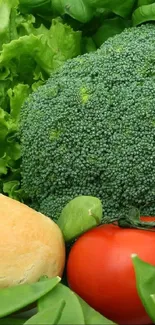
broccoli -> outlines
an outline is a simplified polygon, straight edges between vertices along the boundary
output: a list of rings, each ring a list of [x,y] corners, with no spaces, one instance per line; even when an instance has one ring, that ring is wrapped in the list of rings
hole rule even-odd
[[[21,120],[20,131],[22,154],[22,187],[32,200],[32,204],[40,211],[56,221],[63,207],[73,198],[79,195],[90,195],[98,197],[102,200],[105,215],[111,217],[121,216],[132,207],[139,208],[142,215],[155,215],[155,68],[155,25],[147,24],[139,27],[133,27],[126,30],[105,42],[99,50],[67,61],[62,68],[51,76],[46,84],[42,86],[26,100],[21,112]]]

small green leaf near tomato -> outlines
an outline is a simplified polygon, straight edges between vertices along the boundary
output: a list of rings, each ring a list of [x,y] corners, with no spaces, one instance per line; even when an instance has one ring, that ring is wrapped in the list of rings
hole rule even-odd
[[[134,267],[136,278],[136,284],[138,293],[144,306],[146,311],[150,317],[153,322],[155,322],[155,266],[145,262],[139,258],[136,254],[132,254],[132,260]]]
[[[43,296],[53,289],[58,283],[61,280],[59,276],[52,278],[45,281],[40,281],[35,283],[29,284],[23,284],[6,288],[1,289],[0,292],[0,318],[7,316],[15,312],[20,310],[36,301]]]

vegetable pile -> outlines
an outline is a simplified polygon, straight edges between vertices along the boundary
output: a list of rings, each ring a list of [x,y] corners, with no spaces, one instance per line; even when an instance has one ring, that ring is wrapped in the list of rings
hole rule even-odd
[[[1,226],[4,236],[11,232],[8,243],[13,249],[14,259],[9,261],[9,266],[1,255],[1,262],[12,275],[11,287],[2,288],[6,275],[0,277],[0,324],[130,324],[143,325],[155,322],[155,237],[154,233],[155,221],[155,94],[155,1],[149,0],[0,0],[0,192],[16,200],[10,200],[12,207],[19,201],[19,206],[11,212],[14,219],[10,218],[9,209],[1,206],[1,218],[7,217],[6,233]],[[36,251],[28,249],[19,257],[26,261],[27,269],[22,265],[21,281],[13,276],[11,263],[18,267],[18,244],[14,239],[15,231],[19,233],[23,240],[28,240],[43,253],[42,240],[47,234],[47,240],[53,243],[41,264],[36,264],[39,273],[34,277],[33,262],[30,266],[28,257],[32,258]],[[60,243],[56,233],[53,241],[44,227],[45,233],[34,228],[28,217],[26,208],[41,219],[45,218],[57,228],[63,244],[63,254],[53,252]],[[31,272],[34,281],[22,284],[25,276]],[[23,308],[31,309],[35,303],[36,309],[24,317]],[[28,225],[22,228],[16,218],[22,217]],[[61,280],[58,276],[63,274],[66,246],[66,266]],[[8,258],[7,249],[1,245],[1,249]],[[56,265],[60,266],[61,272],[57,271]],[[40,212],[51,218],[54,222],[44,216]],[[26,247],[20,241],[21,249]],[[35,209],[38,213],[27,207]]]
[[[154,1],[146,0],[128,0],[124,1],[120,0],[115,1],[113,0],[79,0],[75,2],[74,0],[28,0],[0,0],[0,131],[0,192],[18,200],[25,201],[27,196],[21,187],[21,158],[20,139],[18,134],[20,109],[23,103],[30,93],[34,91],[47,80],[51,73],[59,68],[66,60],[88,52],[93,52],[104,42],[110,37],[122,32],[126,27],[135,26],[147,21],[154,20]]]
[[[57,277],[50,279],[42,277],[39,282],[34,283],[30,285],[26,284],[3,289],[0,292],[1,309],[0,312],[0,324],[26,324],[24,325],[33,324],[39,325],[42,324],[65,324],[63,325],[72,324],[77,324],[77,323],[82,325],[87,324],[114,324],[113,322],[107,319],[97,312],[92,308],[78,296],[68,288],[60,283],[61,278]],[[33,302],[37,302],[37,313],[35,312],[33,316],[27,319],[21,318],[20,319],[17,313],[17,316],[5,317],[16,312],[16,313],[21,310],[25,307],[33,303]],[[14,296],[16,298],[14,301]]]
[[[101,211],[103,208],[99,199],[92,197],[79,196],[68,203],[62,211],[58,220],[58,224],[64,236],[66,243],[71,243],[71,248],[67,257],[66,264],[66,269],[67,285],[74,291],[92,307],[106,317],[118,324],[134,324],[138,325],[151,324],[153,317],[150,311],[153,307],[148,300],[147,287],[149,288],[150,294],[154,294],[153,284],[155,280],[155,264],[154,250],[155,246],[155,235],[154,231],[155,223],[155,217],[151,217],[139,216],[136,210],[132,210],[129,216],[125,216],[117,221],[117,217],[112,223],[111,218],[107,219]],[[153,271],[151,274],[147,273],[147,269],[144,264],[149,263],[154,266],[149,268]],[[137,259],[137,255],[145,262],[143,263]],[[135,270],[133,267],[131,255],[133,259]],[[75,244],[71,241],[76,238]],[[152,276],[152,281],[147,277]],[[97,222],[93,226],[93,220]],[[139,281],[143,283],[139,285]],[[137,278],[138,284],[136,283]]]

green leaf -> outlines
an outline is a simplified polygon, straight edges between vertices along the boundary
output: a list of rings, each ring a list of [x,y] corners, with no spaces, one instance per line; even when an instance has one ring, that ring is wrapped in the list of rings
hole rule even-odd
[[[0,35],[4,33],[7,29],[10,21],[10,16],[12,8],[16,8],[18,4],[18,0],[0,0]]]
[[[16,123],[18,123],[20,111],[23,103],[26,98],[27,98],[30,93],[30,89],[29,85],[22,84],[18,83],[13,89],[8,89],[8,92],[7,92],[10,99],[10,113],[12,118],[14,119]]]
[[[84,53],[88,53],[93,52],[97,50],[96,46],[92,38],[93,37],[83,37],[82,42],[82,52]]]
[[[104,20],[103,24],[101,26],[93,36],[93,39],[98,47],[100,47],[109,37],[113,37],[113,36],[122,32],[125,28],[130,26],[131,24],[131,22],[127,20],[120,17],[117,17],[113,18]]]
[[[6,140],[7,142],[6,153],[9,157],[9,165],[10,167],[14,167],[14,162],[17,160],[21,158],[21,149],[20,144],[16,141],[16,137],[15,135],[11,135],[9,136],[8,136]]]
[[[38,308],[39,312],[44,310],[50,306],[54,305],[56,301],[61,301],[59,300],[64,299],[65,303],[66,303],[62,314],[60,319],[57,324],[62,325],[66,325],[73,324],[77,325],[84,324],[84,318],[81,306],[77,297],[76,294],[67,287],[61,284],[59,284],[56,288],[40,299],[39,298],[38,304]]]
[[[38,81],[33,83],[32,86],[32,91],[36,91],[38,88],[39,87],[44,84],[44,81],[42,80],[38,80]]]
[[[115,323],[110,320],[109,320],[102,315],[91,307],[81,298],[77,295],[78,299],[80,303],[84,314],[85,324],[88,325],[98,324],[99,325],[116,325],[116,323]]]
[[[14,40],[7,44],[4,44],[3,47],[0,58],[0,64],[4,66],[8,66],[10,70],[10,74],[14,73],[14,69],[16,69],[16,73],[21,81],[29,85],[33,84],[33,80],[34,72],[37,66],[39,60],[39,66],[40,64],[40,58],[42,50],[43,50],[41,41],[40,41],[39,37],[35,36],[32,33],[31,35],[27,35],[19,38],[19,39]]]
[[[133,12],[132,17],[132,22],[133,26],[136,26],[149,21],[154,21],[155,19],[155,3],[153,3],[149,5],[144,5],[138,8]]]
[[[61,317],[64,309],[65,307],[65,302],[64,300],[60,300],[59,302],[45,309],[33,316],[24,323],[26,325],[47,325],[58,324]]]
[[[52,25],[49,31],[49,34],[41,37],[41,40],[43,44],[44,48],[41,54],[43,63],[41,63],[41,66],[50,74],[53,70],[57,69],[68,59],[70,59],[76,57],[76,56],[81,54],[81,39],[82,35],[80,31],[75,32],[71,27],[66,24],[62,23],[62,20],[59,18],[52,20]],[[46,62],[47,62],[49,67],[46,67]]]
[[[35,29],[33,25],[34,23],[35,25],[36,20],[34,16],[30,14],[28,16],[28,14],[26,15],[18,15],[16,18],[16,27],[18,31],[18,37],[19,37],[31,34],[32,32],[33,34]]]
[[[0,34],[1,34],[6,31],[7,27],[8,27],[10,14],[11,8],[8,4],[8,0],[7,2],[5,2],[1,0],[0,5]]]
[[[18,142],[18,124],[20,111],[23,103],[30,93],[35,90],[46,81],[50,74],[61,66],[66,60],[81,54],[81,32],[75,31],[69,26],[63,23],[62,19],[58,18],[47,24],[48,28],[42,24],[37,25],[37,19],[31,14],[24,14],[23,16],[15,9],[18,1],[0,0],[0,5],[4,5],[7,10],[7,14],[4,19],[4,23],[0,20],[1,31],[0,36],[0,108],[0,136],[0,172],[1,182],[0,191],[4,190],[8,195],[16,199],[25,199],[25,194],[20,188],[19,184],[20,178],[15,179],[18,164],[18,173],[20,169],[19,161],[21,157],[21,153],[20,146]],[[37,7],[37,2],[32,4]],[[40,22],[45,21],[40,17]],[[28,3],[31,5],[32,1]],[[9,179],[11,175],[11,180]]]
[[[1,107],[5,110],[7,110],[9,105],[9,101],[7,91],[8,89],[11,85],[11,81],[7,79],[9,71],[10,70],[6,68],[2,71],[0,67],[0,107]]]
[[[25,321],[25,319],[21,319],[12,317],[13,318],[9,317],[5,317],[7,318],[1,318],[0,321],[0,325],[23,325]]]
[[[16,142],[16,137],[15,133],[16,131],[16,127],[14,122],[10,115],[2,109],[0,109],[0,174],[7,174],[8,166],[13,167],[15,161],[19,159],[21,156],[21,152],[20,147],[17,141]]]
[[[0,51],[4,42],[5,43],[9,42],[16,33],[15,18],[17,14],[17,13],[16,9],[18,4],[18,0],[11,0],[13,1],[7,0],[0,0]]]
[[[8,164],[8,160],[5,154],[3,157],[0,157],[0,175],[3,175],[1,174],[6,175],[8,170],[8,168],[7,170]]]
[[[64,8],[63,1],[61,0],[57,1],[59,0],[52,0],[51,3],[52,8],[52,12],[55,12],[53,13],[64,15],[65,11],[64,13]]]
[[[19,8],[22,13],[32,12],[39,13],[49,13],[50,10],[51,12],[51,4],[52,0],[19,0],[20,4]]]
[[[26,84],[32,85],[34,81],[34,77],[36,80],[36,75],[42,75],[42,71],[47,74],[45,77],[50,74],[67,60],[80,54],[81,52],[81,33],[73,31],[71,27],[67,25],[62,23],[61,19],[53,19],[51,28],[44,34],[39,34],[39,30],[35,30],[37,35],[32,34],[23,36],[3,46],[3,50],[0,57],[0,65],[6,66],[10,68],[10,74],[15,68],[15,61],[16,63],[16,74],[18,74],[20,80]],[[44,31],[40,27],[40,32]]]
[[[56,278],[49,279],[45,281],[38,282],[31,284],[23,284],[6,288],[0,290],[0,318],[7,316],[27,306],[36,301],[53,289],[60,281],[61,279],[58,277],[54,277]]]
[[[59,226],[63,234],[64,238],[66,242],[70,241],[74,239],[78,236],[90,229],[100,224],[101,223],[102,215],[102,204],[100,200],[98,198],[90,196],[78,196],[72,200],[66,205],[62,211],[57,223]]]
[[[26,199],[27,197],[24,192],[23,189],[20,188],[20,181],[18,180],[12,180],[10,181],[5,181],[3,184],[3,193],[7,194],[7,195],[13,199],[20,201],[23,201],[24,197]]]
[[[86,0],[86,3],[95,8],[99,8],[98,7],[109,9],[116,14],[122,17],[126,17],[130,15],[136,2],[136,0],[124,0],[126,1],[120,0]]]
[[[86,324],[90,325],[97,324],[102,324],[109,325],[116,324],[111,321],[107,319],[99,313],[97,312],[92,308],[84,301],[77,295],[71,290],[67,287],[59,283],[53,290],[43,297],[38,301],[38,309],[42,311],[45,310],[51,305],[53,305],[55,301],[58,301],[63,298],[66,303],[63,312],[59,321],[57,324],[63,325],[72,324]]]
[[[151,265],[150,264],[143,261],[135,254],[132,255],[132,260],[136,277],[136,284],[138,293],[146,311],[154,323],[155,321],[155,302],[151,297],[151,295],[155,294],[155,266]]]
[[[155,294],[151,294],[150,297],[154,304],[154,309],[152,311],[152,316],[150,316],[154,322],[155,318]]]
[[[105,8],[105,6],[108,2],[107,0],[85,0],[85,3],[91,7],[96,8]],[[110,0],[109,2],[110,3]]]
[[[33,7],[37,7],[43,5],[48,2],[49,3],[51,2],[48,0],[19,0],[19,4],[23,6],[35,8]]]
[[[144,6],[142,5],[147,5],[151,4],[155,2],[154,0],[138,0],[137,7]]]
[[[9,127],[9,118],[10,118],[9,114],[2,109],[0,107],[0,139],[1,141],[5,139],[8,133]]]
[[[91,9],[89,2],[88,4],[83,0],[77,0],[79,1],[71,0],[60,0],[62,1],[62,5],[65,13],[69,15],[73,18],[83,23],[90,21],[94,14],[92,7]]]
[[[47,3],[50,5],[51,0],[19,0],[19,2],[20,6],[24,6],[28,8],[31,7],[29,8],[34,8],[42,6]]]

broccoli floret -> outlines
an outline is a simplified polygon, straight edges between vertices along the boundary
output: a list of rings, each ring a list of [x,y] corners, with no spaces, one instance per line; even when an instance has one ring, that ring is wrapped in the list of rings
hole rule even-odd
[[[20,129],[22,153],[22,186],[25,192],[28,193],[33,202],[38,204],[38,210],[56,220],[65,204],[73,198],[79,195],[92,195],[101,199],[104,207],[104,214],[112,217],[121,216],[127,208],[133,206],[140,209],[141,213],[155,215],[155,69],[155,25],[147,24],[139,27],[127,29],[104,43],[98,51],[83,55],[71,60],[68,60],[60,70],[52,75],[45,85],[40,87],[36,92],[29,96],[21,112],[21,125]]]

